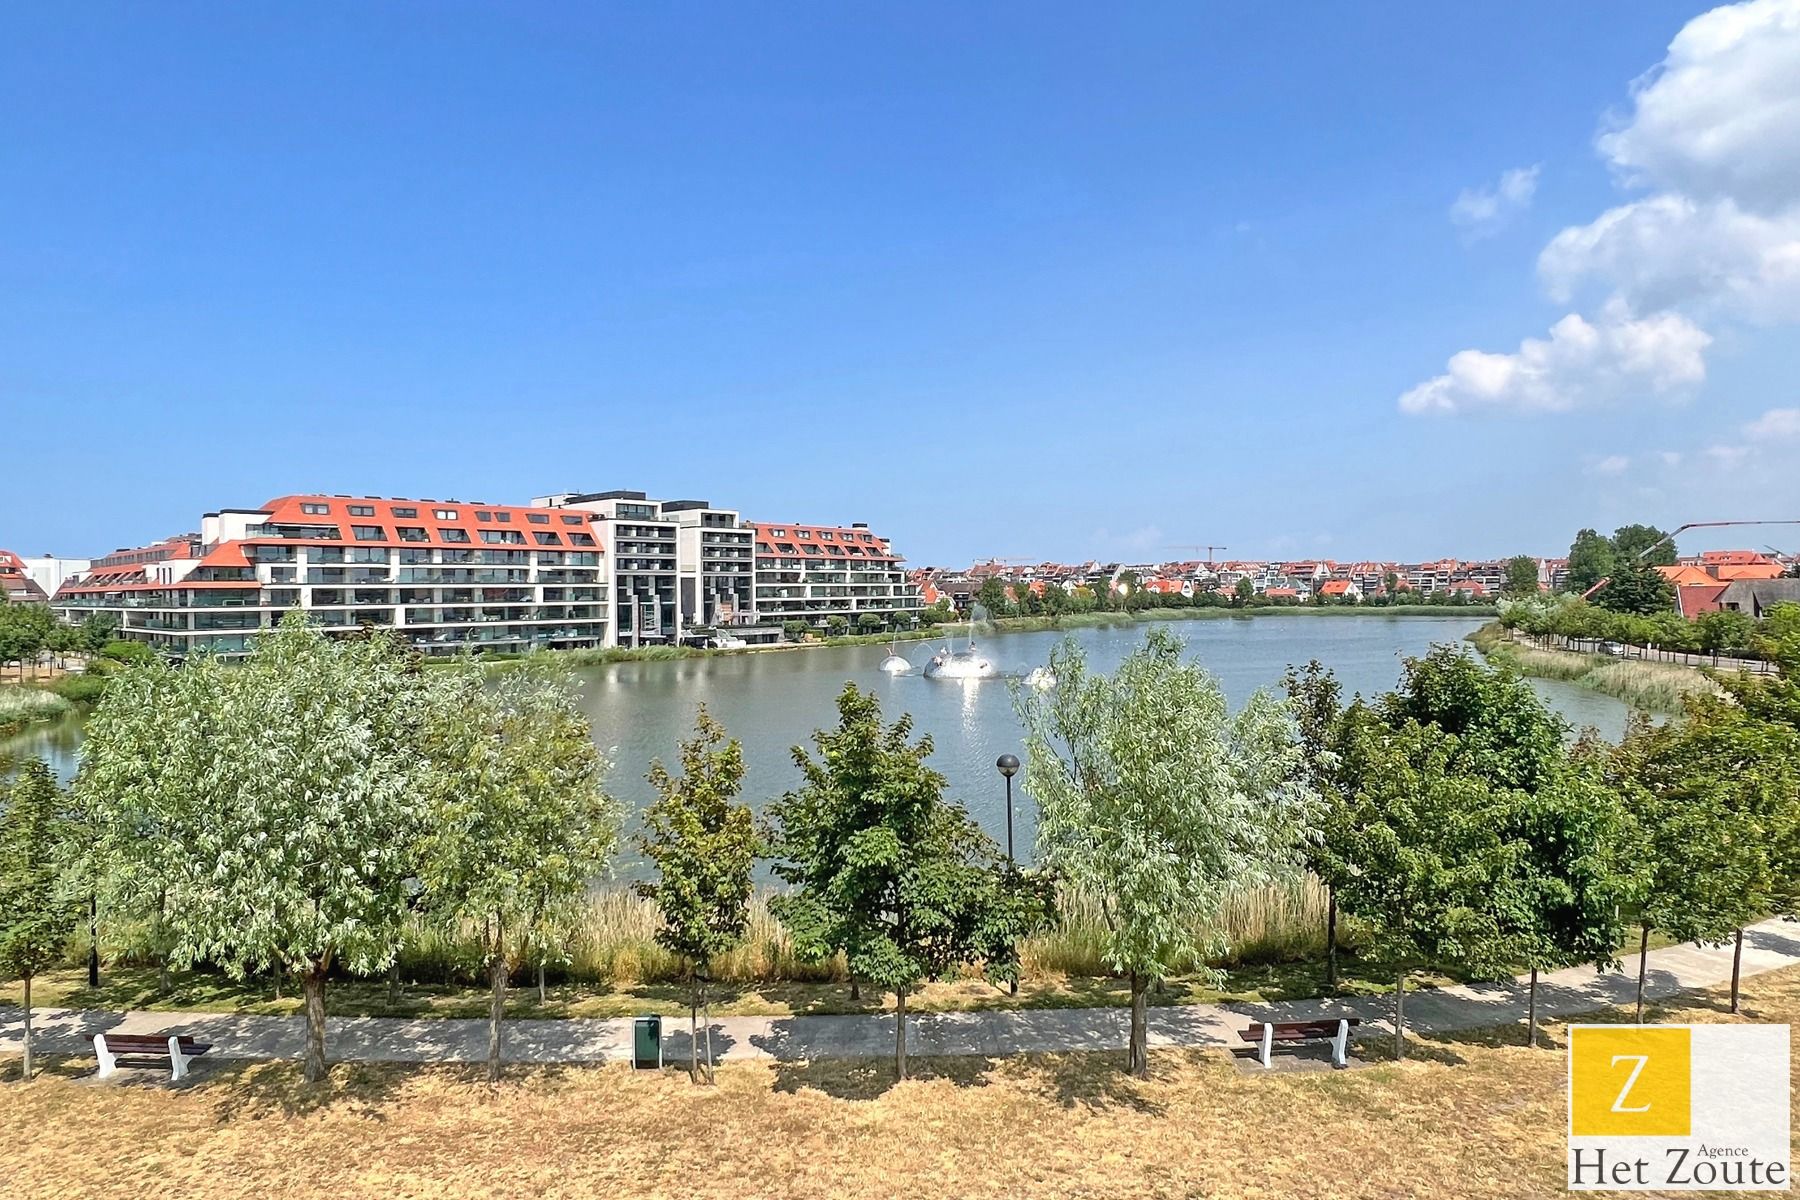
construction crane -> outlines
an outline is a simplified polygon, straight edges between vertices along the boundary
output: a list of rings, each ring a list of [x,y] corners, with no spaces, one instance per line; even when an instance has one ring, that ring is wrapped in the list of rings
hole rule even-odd
[[[1230,548],[1228,546],[1208,544],[1184,544],[1167,546],[1164,549],[1179,550],[1204,550],[1206,554],[1204,561],[1211,565],[1214,561],[1214,552]]]
[[[1661,539],[1640,551],[1633,561],[1639,562],[1666,544],[1672,543],[1680,534],[1691,529],[1770,525],[1800,525],[1800,519],[1779,519],[1775,520],[1732,520],[1685,523]],[[1588,600],[1610,582],[1610,576],[1604,576],[1582,594],[1582,600]]]

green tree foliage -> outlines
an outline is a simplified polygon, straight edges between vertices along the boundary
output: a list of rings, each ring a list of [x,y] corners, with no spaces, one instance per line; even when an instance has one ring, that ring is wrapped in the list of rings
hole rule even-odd
[[[1649,615],[1672,610],[1675,602],[1674,585],[1653,565],[1621,556],[1604,586],[1594,595],[1594,604],[1613,612]]]
[[[645,811],[638,843],[659,874],[656,880],[635,885],[636,893],[655,902],[663,920],[655,941],[687,964],[690,983],[690,1078],[700,1081],[700,1014],[708,1009],[707,989],[714,960],[741,944],[748,930],[753,867],[760,843],[749,807],[735,803],[745,770],[741,746],[702,706],[697,715],[694,737],[679,746],[681,775],[671,775],[659,760],[653,761],[647,778],[659,796]],[[711,1082],[713,1065],[709,1012],[706,1021],[704,1075]]]
[[[382,971],[396,954],[423,809],[438,780],[424,750],[441,706],[467,698],[451,671],[424,671],[389,637],[329,640],[291,613],[242,666],[200,657],[179,669],[153,664],[119,675],[89,721],[78,789],[99,823],[113,888],[122,903],[161,920],[176,962],[213,961],[238,978],[272,967],[302,977],[308,1032],[305,1072],[309,1082],[324,1079],[325,982],[334,964],[362,974]]]
[[[1337,987],[1339,970],[1337,881],[1343,864],[1338,855],[1358,784],[1348,769],[1352,762],[1343,752],[1348,729],[1339,681],[1333,672],[1314,659],[1301,668],[1288,668],[1282,681],[1298,731],[1299,776],[1317,798],[1314,821],[1316,835],[1305,843],[1308,866],[1325,885],[1327,894],[1325,987],[1329,990]]]
[[[792,642],[800,642],[806,638],[811,628],[806,621],[799,620],[784,621],[782,627],[783,635],[786,640]]]
[[[979,962],[996,978],[1016,977],[1019,941],[1049,920],[1052,894],[1048,880],[1011,866],[960,805],[943,799],[944,778],[925,764],[932,747],[928,736],[912,742],[910,716],[884,725],[877,698],[849,684],[838,698],[838,727],[815,733],[816,758],[800,746],[792,752],[805,782],[770,805],[770,840],[777,876],[797,888],[770,905],[787,925],[801,954],[819,958],[842,950],[853,977],[896,993],[896,1072],[906,1077],[906,1000],[911,991],[962,963]]]
[[[476,929],[491,988],[488,1064],[489,1081],[499,1079],[506,989],[510,974],[527,949],[551,943],[616,847],[620,813],[601,787],[607,764],[596,748],[566,669],[536,660],[487,686],[475,672],[459,672],[440,702],[428,710],[426,741],[431,804],[420,840],[418,867],[425,910],[449,931]]]
[[[1515,674],[1492,671],[1456,646],[1438,645],[1420,658],[1406,660],[1399,688],[1381,700],[1381,715],[1396,728],[1408,721],[1433,725],[1457,739],[1448,749],[1450,770],[1477,777],[1494,787],[1534,790],[1544,785],[1560,764],[1566,725],[1544,705],[1530,684]]]
[[[1576,536],[1569,551],[1566,585],[1572,592],[1583,593],[1611,574],[1615,564],[1615,555],[1611,541],[1593,529],[1582,529]]]
[[[1617,966],[1617,949],[1624,940],[1626,907],[1634,900],[1640,876],[1636,854],[1636,833],[1619,795],[1606,778],[1606,745],[1586,738],[1559,762],[1556,775],[1535,791],[1523,793],[1509,814],[1505,836],[1521,849],[1510,874],[1495,894],[1515,957],[1531,971],[1526,1044],[1536,1045],[1537,986],[1539,971],[1588,964],[1601,968]]]
[[[1014,698],[1027,731],[1027,787],[1039,804],[1038,853],[1070,886],[1098,900],[1106,919],[1105,960],[1131,982],[1132,1010],[1128,1060],[1132,1074],[1147,1075],[1147,991],[1152,981],[1166,973],[1196,924],[1215,917],[1228,894],[1292,874],[1302,861],[1302,838],[1311,823],[1312,792],[1299,777],[1300,754],[1286,707],[1260,691],[1234,716],[1217,681],[1196,664],[1182,661],[1182,643],[1166,630],[1154,629],[1110,677],[1090,672],[1080,646],[1069,640],[1053,650],[1049,666],[1059,685],[1048,692],[1019,688]]]
[[[1716,611],[1702,614],[1694,622],[1700,647],[1713,655],[1716,663],[1718,656],[1743,653],[1752,649],[1757,635],[1757,623],[1750,615],[1739,611],[1721,609]]]
[[[30,603],[8,604],[0,601],[0,666],[12,663],[18,664],[22,674],[27,663],[35,669],[40,654],[49,647],[56,623],[47,605]]]
[[[1526,555],[1517,555],[1508,560],[1502,594],[1519,597],[1536,596],[1540,593],[1538,560]]]
[[[91,653],[99,653],[103,647],[117,636],[119,621],[117,615],[110,612],[94,612],[85,617],[79,627],[84,649]]]
[[[1641,524],[1631,524],[1617,528],[1609,542],[1618,565],[1637,563],[1648,566],[1673,566],[1677,561],[1677,553],[1671,534],[1654,526]]]
[[[997,576],[989,576],[977,591],[975,601],[986,609],[990,618],[1008,615],[1012,607],[1006,593],[1006,584]]]
[[[1347,815],[1334,832],[1338,903],[1361,922],[1370,938],[1372,955],[1392,963],[1395,974],[1395,1054],[1405,1056],[1405,986],[1409,973],[1423,967],[1452,967],[1476,974],[1500,974],[1512,964],[1510,942],[1493,901],[1496,884],[1514,872],[1519,848],[1503,834],[1516,798],[1456,769],[1461,753],[1458,737],[1435,726],[1404,718],[1397,727],[1359,704],[1350,706],[1346,756],[1361,783]]]
[[[11,785],[0,789],[0,970],[23,981],[23,1078],[29,1081],[33,1074],[32,978],[58,961],[79,922],[80,907],[71,901],[63,884],[62,867],[69,855],[69,828],[62,794],[46,765],[36,759],[26,764]]]
[[[849,629],[849,622],[844,616],[834,614],[827,618],[825,626],[828,636],[837,637],[845,635]]]
[[[1247,577],[1239,579],[1233,587],[1233,598],[1234,606],[1241,607],[1250,603],[1256,596],[1254,583]]]
[[[858,615],[856,623],[858,629],[865,634],[872,633],[880,629],[884,623],[881,615],[871,612],[864,612]]]

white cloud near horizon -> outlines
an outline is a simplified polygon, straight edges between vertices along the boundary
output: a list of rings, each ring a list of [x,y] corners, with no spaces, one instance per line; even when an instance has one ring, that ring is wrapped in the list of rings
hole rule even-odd
[[[1446,372],[1411,389],[1398,400],[1401,411],[1416,414],[1506,409],[1522,411],[1554,412],[1646,391],[1661,394],[1700,382],[1705,376],[1704,353],[1712,338],[1680,314],[1664,313],[1641,319],[1633,317],[1621,306],[1608,306],[1593,323],[1573,312],[1554,324],[1547,339],[1526,338],[1515,353],[1463,350],[1450,358]]]
[[[1528,208],[1535,194],[1541,163],[1527,167],[1513,168],[1503,172],[1496,183],[1462,191],[1449,210],[1450,220],[1472,239],[1490,236],[1498,232],[1515,214]]]
[[[1401,395],[1398,407],[1409,413],[1492,411],[1552,412],[1651,395],[1679,395],[1705,380],[1705,353],[1714,338],[1698,321],[1775,325],[1800,322],[1800,0],[1750,0],[1697,15],[1675,36],[1662,63],[1631,84],[1632,110],[1597,136],[1596,149],[1623,186],[1653,190],[1651,194],[1610,209],[1589,223],[1563,229],[1539,254],[1540,279],[1551,298],[1574,306],[1586,292],[1599,290],[1599,309],[1592,319],[1572,310],[1553,327],[1548,339],[1526,338],[1514,354],[1464,350],[1450,358],[1447,371]]]

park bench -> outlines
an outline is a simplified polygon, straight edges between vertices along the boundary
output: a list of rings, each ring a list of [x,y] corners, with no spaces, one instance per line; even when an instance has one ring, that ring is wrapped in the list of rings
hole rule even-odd
[[[171,1065],[171,1078],[178,1081],[187,1075],[189,1062],[212,1049],[209,1044],[202,1044],[185,1035],[142,1035],[102,1033],[95,1035],[93,1041],[99,1065],[98,1077],[105,1078],[113,1074],[120,1060],[126,1058],[137,1060],[168,1060]]]
[[[1336,1066],[1346,1066],[1349,1030],[1360,1023],[1357,1017],[1304,1021],[1254,1023],[1238,1033],[1241,1039],[1258,1047],[1258,1059],[1265,1068],[1270,1067],[1273,1048],[1276,1043],[1298,1043],[1329,1040],[1332,1044],[1333,1060]]]

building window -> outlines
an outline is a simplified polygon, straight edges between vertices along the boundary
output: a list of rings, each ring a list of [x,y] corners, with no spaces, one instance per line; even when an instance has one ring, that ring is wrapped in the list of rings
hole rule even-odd
[[[534,535],[538,545],[549,546],[560,546],[562,543],[560,535],[554,532],[537,531]]]
[[[313,503],[302,503],[301,510],[304,514],[311,515],[327,515],[329,512],[329,506],[325,504]]]
[[[429,540],[427,531],[423,527],[403,526],[398,526],[396,530],[399,540],[403,542],[425,542]]]
[[[593,536],[584,532],[572,532],[569,536],[572,544],[580,546],[595,546],[596,542]]]
[[[482,542],[490,544],[523,544],[524,540],[523,535],[516,531],[504,530],[480,530]]]
[[[386,536],[382,527],[357,525],[352,527],[355,540],[360,541],[386,541]]]
[[[821,539],[827,541],[831,541],[835,540],[835,533],[828,531],[822,531],[820,534]]]
[[[348,505],[348,512],[350,516],[365,517],[373,517],[376,511],[372,505],[356,504]]]
[[[494,519],[500,523],[510,523],[511,518],[511,514],[506,512],[495,512]]]
[[[585,524],[585,517],[568,515],[564,514],[561,518],[562,523],[567,526],[579,526]]]
[[[550,523],[550,518],[548,514],[536,513],[527,513],[527,519],[529,523],[540,525],[546,525]]]
[[[492,516],[491,512],[478,510],[475,515],[478,521],[483,522],[488,522],[492,520]]]
[[[454,521],[459,517],[456,509],[436,509],[434,512],[434,519],[441,521]]]
[[[812,535],[810,531],[806,530],[801,530],[796,533],[797,538],[804,540],[811,539]]]
[[[449,543],[467,543],[471,540],[467,531],[459,528],[452,527],[439,529],[439,535],[442,541]]]
[[[416,508],[412,507],[391,506],[390,510],[392,517],[403,519],[416,519],[418,514]]]

